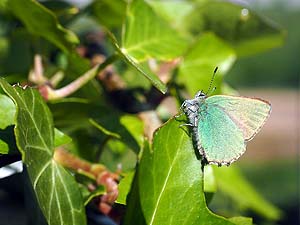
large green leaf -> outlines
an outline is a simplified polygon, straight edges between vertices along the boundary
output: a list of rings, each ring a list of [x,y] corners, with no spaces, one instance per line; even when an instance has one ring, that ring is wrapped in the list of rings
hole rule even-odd
[[[159,1],[151,0],[153,1],[148,1],[149,3],[158,15],[159,15],[163,18],[175,29],[179,31],[183,34],[188,37],[188,36],[185,31],[185,22],[186,18],[190,15],[193,10],[195,6],[194,7],[195,4],[190,1]]]
[[[241,208],[246,209],[250,209],[263,216],[268,219],[274,220],[278,220],[281,215],[281,211],[274,206],[262,197],[247,180],[243,177],[238,168],[234,166],[224,167],[220,168],[214,167],[214,172],[217,185],[219,190],[234,200],[236,204],[238,204]]]
[[[25,24],[28,30],[32,33],[43,37],[57,46],[64,51],[68,52],[72,50],[75,44],[77,44],[79,41],[76,35],[71,31],[64,28],[59,24],[57,19],[55,15],[49,10],[40,4],[36,1],[32,0],[21,0],[23,1],[15,0],[7,0],[7,6],[14,14],[17,17]]]
[[[150,58],[154,58],[158,60],[169,60],[182,55],[187,46],[186,40],[180,37],[176,31],[172,29],[169,25],[156,14],[149,4],[142,0],[133,0],[128,7],[126,20],[122,40],[122,51],[137,61],[142,61]]]
[[[187,134],[185,130],[178,126],[182,123],[172,119],[155,132],[152,149],[149,147],[144,149],[138,171],[139,189],[141,204],[145,219],[148,224],[200,224],[211,225],[224,224],[233,224],[226,219],[216,215],[209,211],[206,205],[203,189],[203,175],[201,162],[197,158],[192,143],[191,139]]]
[[[217,88],[215,93],[220,93],[222,79],[222,75],[226,73],[230,68],[235,60],[235,54],[234,50],[219,38],[212,33],[203,34],[187,53],[184,57],[184,59],[179,68],[178,80],[186,86],[190,94],[194,94],[200,90],[207,91],[214,70],[217,66],[219,68],[213,86],[216,86]]]
[[[285,32],[272,22],[269,21],[265,18],[259,16],[249,9],[243,6],[228,2],[222,1],[209,1],[197,5],[199,6],[194,8],[193,12],[189,14],[184,18],[185,26],[182,26],[196,36],[206,31],[212,31],[220,37],[229,42],[236,51],[239,56],[244,56],[258,53],[282,45],[285,37]]]
[[[15,125],[15,134],[18,147],[22,154],[22,158],[27,167],[28,172],[40,206],[47,220],[50,225],[70,224],[75,225],[82,225],[86,224],[82,197],[73,176],[53,159],[54,147],[54,128],[51,113],[37,90],[30,88],[24,89],[18,86],[14,87],[10,86],[4,79],[0,79],[0,83],[3,89],[13,100],[16,105],[17,111]]]
[[[168,23],[159,17],[147,2],[140,0],[134,0],[128,4],[126,18],[122,35],[122,45],[120,46],[112,34],[109,33],[114,45],[118,51],[120,55],[124,58],[126,62],[134,67],[148,79],[149,79],[154,86],[163,93],[166,93],[166,88],[159,78],[148,69],[139,62],[141,62],[154,57],[157,60],[170,60],[181,56],[187,48],[187,41],[178,34],[175,30],[170,27]]]

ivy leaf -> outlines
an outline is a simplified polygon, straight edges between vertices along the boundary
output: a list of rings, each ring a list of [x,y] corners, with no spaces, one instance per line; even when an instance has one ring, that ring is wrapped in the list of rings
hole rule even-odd
[[[200,90],[207,91],[213,74],[214,69],[217,67],[219,68],[217,74],[215,78],[214,84],[217,88],[215,93],[220,93],[220,89],[222,81],[222,75],[226,73],[229,70],[236,58],[234,50],[219,38],[212,33],[207,33],[202,35],[196,43],[191,48],[184,57],[184,59],[179,68],[178,81],[185,85],[189,93],[193,95]]]
[[[192,143],[191,139],[184,130],[178,126],[182,123],[172,119],[155,132],[152,148],[146,146],[143,152],[142,158],[138,169],[139,189],[142,210],[147,224],[198,224],[212,225],[225,224],[233,224],[224,218],[215,215],[209,211],[206,205],[203,189],[203,175],[201,162],[197,158]]]
[[[234,166],[219,168],[213,167],[216,181],[219,190],[234,200],[234,202],[244,209],[250,209],[254,211],[268,219],[273,220],[278,220],[282,214],[280,210],[274,206],[262,197],[242,175],[238,169],[238,168]]]
[[[13,150],[16,150],[14,141],[10,134],[9,129],[4,129],[11,125],[14,125],[14,119],[16,111],[16,107],[11,99],[5,95],[0,94],[0,129],[3,129],[3,131],[0,130],[0,153],[2,154],[6,154],[8,153],[10,149],[9,147],[13,147]],[[70,143],[72,140],[71,138],[62,132],[55,128],[55,137],[54,141],[55,143],[55,147]]]
[[[31,88],[25,89],[17,86],[15,87],[10,86],[4,79],[0,79],[0,83],[3,89],[13,100],[17,108],[15,132],[16,140],[18,147],[22,154],[22,158],[27,167],[28,173],[40,206],[47,220],[49,225],[58,225],[63,224],[82,225],[86,224],[82,197],[73,176],[53,159],[54,147],[54,128],[51,113],[37,90]]]
[[[79,43],[77,36],[72,32],[64,28],[59,23],[54,13],[49,10],[40,4],[36,1],[32,0],[21,0],[23,1],[15,0],[7,0],[7,6],[13,13],[17,17],[22,21],[30,32],[36,35],[43,37],[57,46],[65,52],[69,52],[73,49],[75,44]]]

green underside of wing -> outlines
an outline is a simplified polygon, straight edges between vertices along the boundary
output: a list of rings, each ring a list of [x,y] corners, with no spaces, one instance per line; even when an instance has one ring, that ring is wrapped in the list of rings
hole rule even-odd
[[[231,96],[220,95],[216,95],[210,97],[205,100],[208,105],[213,105],[222,109],[240,129],[243,133],[244,139],[247,141],[251,140],[259,131],[265,122],[269,115],[271,110],[270,104],[264,101],[259,99],[243,97]]]
[[[240,155],[244,153],[245,149],[245,144],[243,134],[240,129],[222,109],[213,105],[204,103],[201,107],[201,112],[198,129],[198,133],[200,142],[204,152],[204,155],[208,162],[217,163],[230,163],[236,160]]]

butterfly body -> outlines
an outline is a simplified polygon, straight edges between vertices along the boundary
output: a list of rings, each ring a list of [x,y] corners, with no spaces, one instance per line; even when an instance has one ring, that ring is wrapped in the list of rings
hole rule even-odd
[[[240,157],[246,151],[246,143],[254,137],[263,125],[270,114],[271,108],[269,103],[261,99],[241,97],[221,95],[216,95],[208,97],[201,91],[196,94],[194,99],[186,100],[183,103],[181,107],[183,111],[186,115],[189,123],[185,125],[192,126],[193,138],[199,152],[205,161],[210,164],[225,165],[229,165]]]

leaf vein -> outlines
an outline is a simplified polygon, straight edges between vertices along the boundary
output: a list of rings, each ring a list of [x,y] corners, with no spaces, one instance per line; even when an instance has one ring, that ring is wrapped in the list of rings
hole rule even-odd
[[[70,208],[72,209],[72,202],[69,195],[69,192],[66,186],[65,185],[64,181],[62,177],[59,169],[57,165],[55,163],[57,170],[57,174],[61,180],[62,185],[64,190],[66,194],[67,199],[69,203]],[[72,218],[72,222],[73,220],[72,224],[75,224],[76,222],[74,217],[74,213],[73,211],[75,210],[72,210],[71,212]]]
[[[150,225],[153,224],[157,211],[158,206],[161,200],[163,194],[165,190],[170,177],[170,175],[172,171],[174,164],[175,160],[176,162],[177,156],[180,154],[178,153],[177,153],[174,158],[170,165],[166,178],[161,191],[159,194],[158,198],[155,205],[154,211],[151,218]],[[165,140],[168,140],[170,135],[170,129],[169,128],[167,135],[167,139]],[[181,140],[180,143],[182,143],[182,140],[183,136],[181,136]]]
[[[26,103],[20,95],[19,92],[18,92],[14,89],[13,88],[14,92],[18,95],[20,101],[23,105],[23,106],[27,111],[30,118],[36,130],[39,137],[48,153],[52,154],[51,153],[51,150],[47,145],[45,142],[45,141],[41,134],[33,117],[32,113],[29,109],[27,104]],[[33,102],[35,100],[34,96],[33,98]]]
[[[48,161],[44,166],[43,168],[42,166],[42,168],[39,172],[34,181],[33,185],[34,191],[36,189],[37,183],[45,170],[46,170],[49,165],[50,165],[51,161]]]

